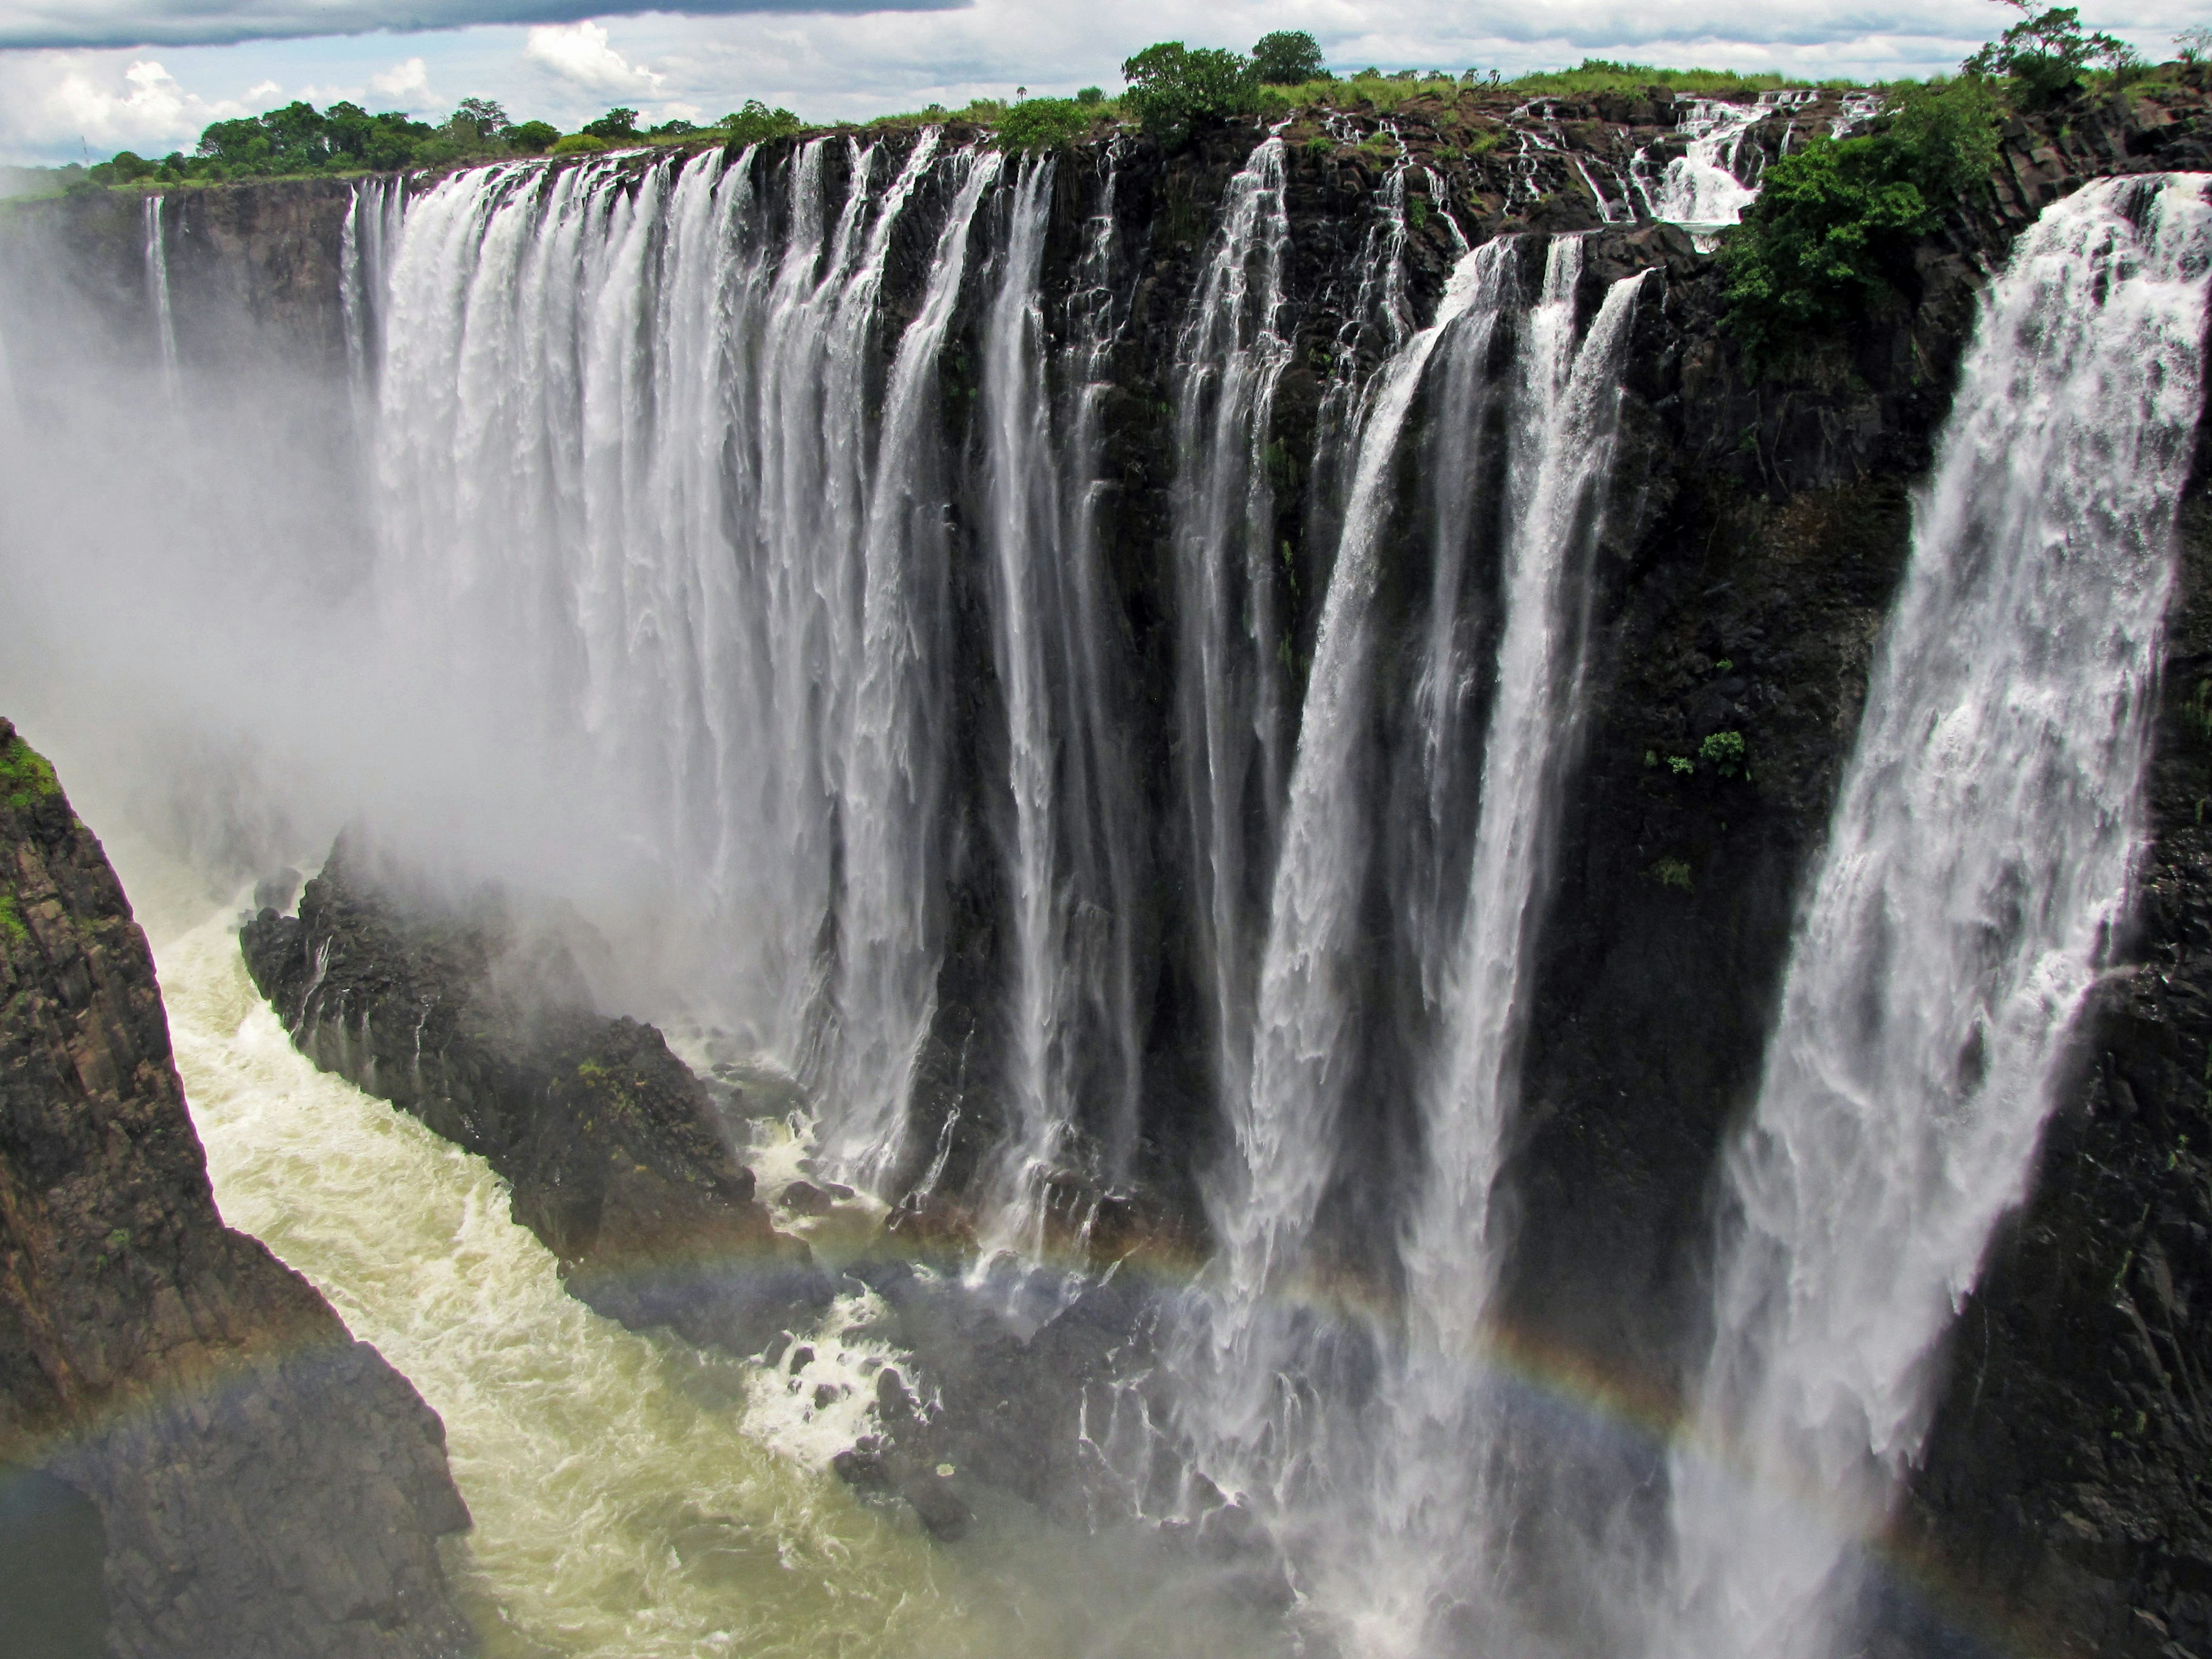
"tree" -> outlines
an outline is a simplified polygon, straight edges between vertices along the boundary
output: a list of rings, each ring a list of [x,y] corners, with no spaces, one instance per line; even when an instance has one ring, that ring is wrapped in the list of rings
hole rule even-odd
[[[1079,100],[1040,98],[1027,100],[1008,108],[997,122],[997,136],[1001,147],[1016,151],[1066,148],[1088,133],[1097,112],[1094,106],[1083,104]]]
[[[557,129],[549,123],[535,120],[512,126],[503,135],[506,143],[514,150],[526,154],[543,154],[552,147],[562,137]]]
[[[609,143],[626,143],[639,137],[636,124],[638,111],[625,107],[617,107],[579,130],[582,134],[599,138]]]
[[[1128,86],[1123,106],[1137,115],[1145,131],[1172,149],[1187,141],[1194,125],[1250,112],[1257,106],[1259,82],[1251,58],[1223,49],[1188,49],[1179,41],[1152,45],[1125,61],[1121,68]]]
[[[2192,65],[2201,64],[2212,60],[2212,26],[2199,25],[2187,28],[2173,39],[2179,61]]]
[[[1998,40],[1986,44],[1961,66],[1970,74],[2007,76],[2019,84],[2034,103],[2055,103],[2075,91],[2087,69],[2100,64],[2116,71],[2133,68],[2140,62],[2131,46],[2103,32],[2084,33],[2076,7],[2053,8],[2037,14],[2029,0],[1997,0],[2021,15],[2021,21],[2008,27]]]
[[[496,138],[504,134],[511,124],[502,106],[495,101],[471,96],[461,100],[447,125],[458,135],[481,143]]]
[[[1270,85],[1299,85],[1327,76],[1320,44],[1311,33],[1296,31],[1275,31],[1262,37],[1253,48],[1252,59],[1259,82]]]
[[[739,110],[725,116],[714,125],[729,135],[730,143],[743,145],[758,144],[799,131],[804,124],[795,112],[782,107],[771,108],[758,100],[749,100]]]

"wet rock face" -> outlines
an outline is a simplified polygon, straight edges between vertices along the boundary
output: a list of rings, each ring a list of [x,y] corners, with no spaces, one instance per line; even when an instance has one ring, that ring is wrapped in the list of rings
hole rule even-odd
[[[309,1059],[418,1117],[439,1134],[485,1158],[512,1185],[514,1214],[557,1255],[568,1288],[597,1310],[633,1327],[671,1324],[692,1340],[753,1352],[791,1321],[828,1304],[831,1291],[804,1244],[775,1232],[747,1170],[725,1145],[709,1093],[650,1025],[597,1015],[568,945],[556,931],[517,921],[495,895],[453,902],[411,887],[340,842],[320,875],[306,885],[296,919],[265,908],[245,928],[241,942],[252,975]]]
[[[75,816],[47,765],[0,720],[0,1462],[18,1472],[0,1485],[0,1528],[28,1504],[58,1579],[97,1582],[105,1607],[39,1607],[40,1626],[81,1641],[104,1620],[106,1654],[149,1659],[204,1655],[431,1659],[473,1648],[440,1569],[434,1540],[469,1523],[447,1468],[442,1425],[369,1346],[354,1342],[322,1297],[255,1241],[222,1225],[173,1065],[150,955],[97,841]],[[9,1588],[55,1599],[52,1582]]]

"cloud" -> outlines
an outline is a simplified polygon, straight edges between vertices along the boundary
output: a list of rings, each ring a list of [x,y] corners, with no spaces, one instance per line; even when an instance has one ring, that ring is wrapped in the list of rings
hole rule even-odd
[[[565,26],[545,26],[531,28],[524,54],[530,61],[577,87],[600,93],[650,95],[657,93],[667,76],[633,64],[611,46],[606,28],[589,21]]]
[[[428,67],[424,58],[416,56],[370,77],[369,85],[375,91],[391,98],[420,103],[427,98],[429,83]]]
[[[379,32],[417,32],[501,24],[568,23],[595,16],[629,15],[650,10],[698,16],[719,16],[757,13],[860,13],[949,9],[969,0],[0,0],[0,50],[219,45]]]
[[[195,139],[206,124],[247,112],[246,100],[205,100],[186,91],[160,62],[142,60],[131,62],[117,80],[101,78],[84,68],[69,66],[45,88],[35,106],[39,120],[51,131],[72,135],[100,156],[126,148],[159,155]]]

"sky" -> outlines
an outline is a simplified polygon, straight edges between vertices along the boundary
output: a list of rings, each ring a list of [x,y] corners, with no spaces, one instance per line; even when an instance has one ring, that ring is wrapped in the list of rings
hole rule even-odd
[[[1243,48],[1278,27],[1310,31],[1334,68],[1526,70],[1570,65],[1588,56],[1824,77],[1888,78],[1947,70],[2012,17],[1994,0],[699,0],[684,13],[607,10],[604,0],[0,0],[0,163],[40,164],[190,149],[206,124],[303,98],[319,106],[340,99],[440,120],[465,96],[495,98],[517,119],[545,118],[568,129],[618,103],[641,109],[649,124],[676,117],[708,122],[751,97],[826,121],[1015,94],[1065,94],[1087,84],[1117,90],[1121,60],[1157,40]],[[2083,22],[2119,34],[2154,60],[2171,56],[2173,35],[2207,19],[2206,0],[2082,0]]]

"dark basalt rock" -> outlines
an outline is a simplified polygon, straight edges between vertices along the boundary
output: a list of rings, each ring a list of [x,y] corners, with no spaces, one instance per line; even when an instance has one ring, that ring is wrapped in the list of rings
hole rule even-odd
[[[497,894],[449,902],[374,865],[342,838],[319,875],[306,885],[296,919],[264,908],[243,930],[241,943],[253,978],[309,1059],[416,1116],[439,1134],[484,1158],[511,1183],[513,1213],[557,1255],[568,1289],[597,1310],[633,1327],[669,1324],[694,1341],[751,1353],[793,1319],[828,1304],[831,1289],[804,1243],[778,1233],[721,1134],[710,1095],[651,1025],[596,1014],[568,945],[555,929],[519,922]]]
[[[97,841],[74,814],[48,768],[0,720],[0,1634],[58,1653],[102,1652],[116,1659],[431,1659],[474,1650],[442,1575],[434,1541],[470,1523],[447,1468],[442,1425],[405,1381],[347,1330],[320,1295],[257,1242],[222,1224],[175,1069],[149,951]]]

